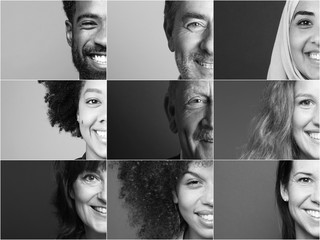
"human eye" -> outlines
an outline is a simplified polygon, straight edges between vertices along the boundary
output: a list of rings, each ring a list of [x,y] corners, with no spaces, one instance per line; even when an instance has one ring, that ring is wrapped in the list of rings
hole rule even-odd
[[[298,102],[299,106],[301,106],[303,108],[309,108],[315,103],[310,99],[303,99]]]
[[[304,28],[302,29],[307,28],[308,28],[312,26],[313,25],[312,21],[311,21],[308,19],[302,19],[297,21],[297,26],[300,28]]]
[[[189,100],[188,101],[188,105],[191,107],[196,108],[204,106],[208,102],[206,98],[202,97],[194,97]]]
[[[84,20],[86,21],[82,21],[80,25],[83,29],[87,29],[88,30],[96,27],[97,25],[98,24],[94,21],[90,20]]]
[[[82,176],[82,180],[86,183],[90,184],[94,184],[98,182],[99,180],[99,176],[93,173],[84,173]]]
[[[90,98],[86,100],[86,104],[92,107],[96,107],[100,105],[101,103],[102,102],[98,99],[94,98]]]
[[[312,179],[309,177],[301,177],[297,179],[297,182],[302,185],[307,185],[311,183],[312,183]]]
[[[193,189],[201,187],[202,183],[199,179],[188,179],[186,183],[186,184],[189,188]]]
[[[198,32],[204,30],[205,26],[206,28],[205,24],[199,21],[192,21],[194,22],[190,22],[186,24],[186,27],[189,31],[194,32]]]

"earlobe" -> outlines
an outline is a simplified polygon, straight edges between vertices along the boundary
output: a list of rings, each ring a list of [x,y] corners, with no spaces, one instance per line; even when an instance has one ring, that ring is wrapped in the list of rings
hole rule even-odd
[[[72,30],[72,23],[68,20],[65,21],[66,31],[66,38],[68,43],[71,48],[72,46],[72,39],[73,35]]]
[[[282,199],[286,202],[289,201],[288,191],[287,191],[286,187],[282,184],[281,183],[280,190],[281,195]]]
[[[178,198],[176,192],[177,191],[172,191],[173,198],[173,202],[176,204],[178,204]]]
[[[164,106],[167,117],[169,121],[169,125],[170,129],[173,133],[178,133],[175,118],[175,107],[167,93],[164,102]]]

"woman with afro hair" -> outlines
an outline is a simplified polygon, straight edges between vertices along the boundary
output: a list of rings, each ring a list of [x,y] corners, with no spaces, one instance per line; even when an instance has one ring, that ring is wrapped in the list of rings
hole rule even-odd
[[[58,126],[60,131],[70,132],[72,136],[82,138],[86,143],[86,153],[79,159],[96,160],[101,160],[106,159],[106,81],[100,80],[96,80],[78,81],[38,81],[46,87],[47,92],[45,96],[45,101],[48,106],[48,115],[51,126]]]
[[[120,192],[120,198],[124,200],[124,204],[129,210],[129,216],[130,224],[134,227],[138,227],[138,236],[143,239],[213,239],[213,161],[177,161],[169,160],[167,161],[124,161],[119,163],[119,168],[118,177],[122,184]]]

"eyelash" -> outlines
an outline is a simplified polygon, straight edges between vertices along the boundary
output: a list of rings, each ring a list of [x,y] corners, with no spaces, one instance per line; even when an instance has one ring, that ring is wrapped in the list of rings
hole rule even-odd
[[[186,28],[191,31],[195,31],[198,30],[199,27],[205,28],[206,27],[202,24],[198,22],[192,22],[188,24],[187,23]]]
[[[300,101],[299,100],[299,105],[303,106],[304,107],[308,107],[313,104],[313,101],[309,99],[305,99]]]
[[[299,183],[306,184],[311,182],[313,180],[311,178],[305,177],[301,177],[303,178],[299,178],[298,181]]]
[[[91,183],[96,180],[97,182],[99,180],[97,176],[93,174],[86,174],[81,178],[85,181]],[[89,181],[89,177],[93,177],[95,179],[90,179]]]
[[[312,25],[312,22],[309,20],[303,19],[305,20],[301,20],[297,22],[297,25],[300,26],[304,27],[308,27]]]
[[[96,99],[90,99],[85,102],[88,104],[92,104],[90,105],[95,104],[101,103],[100,102],[100,101]]]

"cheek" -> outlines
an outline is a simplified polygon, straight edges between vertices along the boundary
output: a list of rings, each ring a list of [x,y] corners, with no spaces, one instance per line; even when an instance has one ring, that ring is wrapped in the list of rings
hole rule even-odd
[[[198,195],[196,191],[189,190],[185,189],[186,190],[181,190],[179,194],[179,208],[184,210],[186,212],[193,212],[194,207],[196,204],[198,197]]]
[[[294,111],[293,118],[293,126],[294,130],[300,130],[310,121],[310,117],[308,113],[304,111],[298,109]]]
[[[79,109],[79,116],[78,120],[80,127],[86,127],[86,128],[91,126],[95,121],[96,117],[95,111],[90,109],[82,108],[83,109]]]

